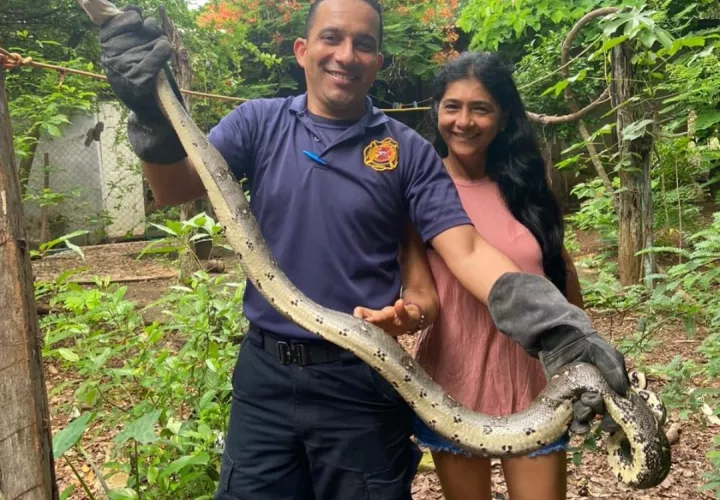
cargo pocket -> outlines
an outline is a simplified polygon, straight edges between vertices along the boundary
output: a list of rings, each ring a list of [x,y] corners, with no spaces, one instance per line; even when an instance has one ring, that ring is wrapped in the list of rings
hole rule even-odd
[[[234,465],[233,461],[228,457],[226,453],[223,453],[219,478],[218,485],[214,498],[214,500],[238,500],[232,495],[231,482]]]
[[[420,449],[413,443],[408,443],[405,453],[406,460],[399,460],[388,468],[373,472],[365,473],[365,479],[368,492],[368,500],[411,500],[412,496],[411,492],[412,486],[412,482],[416,474],[422,455]]]

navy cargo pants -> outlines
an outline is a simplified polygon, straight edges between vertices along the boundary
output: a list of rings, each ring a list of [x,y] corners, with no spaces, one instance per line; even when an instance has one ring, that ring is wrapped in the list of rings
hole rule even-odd
[[[411,500],[411,484],[421,457],[420,451],[411,440],[413,413],[390,384],[356,356],[325,341],[319,340],[292,344],[252,327],[242,343],[233,375],[233,396],[228,433],[215,500]]]

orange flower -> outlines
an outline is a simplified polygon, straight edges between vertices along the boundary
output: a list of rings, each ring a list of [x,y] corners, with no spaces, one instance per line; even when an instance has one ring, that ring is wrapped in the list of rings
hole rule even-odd
[[[284,40],[284,39],[283,35],[279,32],[275,32],[273,35],[272,39],[272,43],[276,45],[280,45]]]

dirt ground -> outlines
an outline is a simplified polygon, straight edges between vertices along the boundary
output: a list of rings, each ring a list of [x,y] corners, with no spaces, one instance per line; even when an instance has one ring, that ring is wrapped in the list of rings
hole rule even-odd
[[[574,465],[568,453],[568,498],[596,499],[639,500],[682,498],[686,500],[714,498],[712,494],[698,492],[703,473],[710,468],[705,456],[712,442],[712,437],[720,432],[720,427],[710,427],[703,416],[694,413],[688,420],[678,421],[676,415],[671,413],[669,425],[678,422],[681,430],[679,440],[673,447],[673,465],[670,475],[662,485],[650,491],[639,492],[629,490],[616,481],[609,473],[602,450],[602,443],[598,452],[585,454],[580,466]],[[47,279],[55,277],[66,270],[80,266],[88,267],[84,273],[74,275],[72,279],[91,283],[93,276],[103,276],[115,281],[122,281],[128,288],[128,298],[145,304],[160,296],[168,286],[175,282],[176,272],[173,267],[158,260],[138,260],[134,258],[146,243],[134,242],[83,248],[86,256],[84,263],[73,252],[63,252],[33,263],[35,279]],[[657,334],[661,347],[647,354],[646,363],[667,363],[678,353],[690,359],[699,359],[695,351],[706,333],[700,329],[695,339],[686,339],[681,327],[666,326]],[[625,315],[601,316],[590,310],[596,329],[615,341],[633,333],[636,319],[630,314]],[[435,500],[443,498],[437,477],[431,469],[418,473],[414,483],[414,499],[419,500]],[[51,409],[71,400],[73,396],[53,389],[73,374],[61,372],[48,361],[46,372]],[[494,463],[492,475],[496,500],[504,499],[506,492],[499,463]],[[55,464],[60,488],[74,481],[71,470],[62,460]],[[594,251],[598,244],[590,238],[581,236],[579,240],[583,254]],[[64,418],[52,415],[52,426],[55,431],[64,425]],[[413,337],[401,337],[401,342],[408,350],[412,350]],[[650,388],[657,390],[662,386],[662,380],[650,379]],[[224,257],[228,267],[233,265],[233,257]],[[102,450],[89,450],[95,456],[102,455]],[[576,445],[580,442],[575,438],[572,443]],[[591,274],[593,270],[583,270]]]

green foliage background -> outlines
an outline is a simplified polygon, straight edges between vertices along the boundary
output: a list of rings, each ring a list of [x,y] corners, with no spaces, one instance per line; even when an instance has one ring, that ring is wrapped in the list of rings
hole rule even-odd
[[[578,260],[577,266],[595,271],[596,279],[583,281],[584,300],[596,311],[631,311],[638,316],[637,334],[619,345],[639,366],[663,379],[665,403],[683,419],[708,403],[718,415],[717,391],[692,386],[691,380],[715,381],[720,373],[720,215],[720,131],[720,6],[716,0],[568,0],[488,0],[442,1],[385,0],[385,65],[370,93],[379,107],[391,108],[395,103],[428,103],[431,77],[444,57],[466,49],[499,51],[515,69],[515,77],[529,111],[556,116],[569,112],[562,91],[570,87],[581,106],[593,101],[608,84],[610,49],[620,42],[632,44],[638,92],[634,100],[657,111],[653,123],[635,123],[626,134],[656,133],[652,172],[655,243],[660,266],[651,283],[622,288],[616,280],[617,220],[611,197],[594,171],[576,124],[536,128],[544,145],[558,140],[561,150],[554,167],[567,179],[567,244],[572,249],[578,232],[591,232],[604,242],[603,252]],[[199,273],[189,283],[173,288],[161,299],[168,321],[145,324],[136,306],[125,298],[126,290],[101,280],[89,290],[71,284],[68,275],[36,285],[36,295],[64,311],[43,318],[44,354],[80,376],[55,390],[74,394],[73,406],[60,411],[82,413],[56,438],[56,455],[68,461],[67,451],[120,425],[116,460],[105,466],[129,475],[128,487],[112,492],[112,498],[208,498],[216,477],[230,394],[229,377],[237,350],[237,333],[244,323],[240,303],[242,284]],[[164,0],[164,6],[190,52],[194,90],[244,98],[290,95],[305,90],[302,75],[292,57],[292,41],[302,33],[308,2],[296,0],[208,2],[202,10],[189,9],[184,0]],[[40,61],[100,73],[97,31],[73,0],[6,0],[0,4],[0,46]],[[73,114],[93,109],[99,99],[113,99],[106,83],[72,75],[60,76],[26,66],[6,72],[16,152],[21,161],[30,159],[41,135],[62,136]],[[643,365],[644,356],[656,347],[651,333],[670,321],[689,337],[704,334],[693,360],[678,358],[669,366]],[[617,173],[624,167],[617,158],[614,110],[606,105],[584,119],[615,189],[622,189]],[[210,218],[180,223],[164,212],[155,227],[163,233],[162,249],[186,252],[190,239],[201,233],[219,245],[218,229]],[[571,48],[570,79],[559,73],[560,47],[573,25],[590,10],[608,6],[628,8],[582,30]],[[192,114],[206,131],[236,104],[193,97]],[[707,457],[713,466],[705,485],[720,497],[720,451],[711,450]],[[426,134],[430,130],[426,113],[414,112],[393,115]],[[26,203],[50,203],[68,193],[27,194]],[[157,14],[157,1],[137,0],[146,13]],[[39,255],[65,240],[56,240],[42,247]]]

